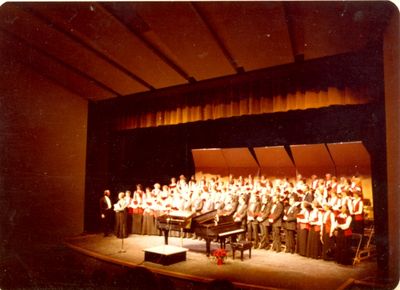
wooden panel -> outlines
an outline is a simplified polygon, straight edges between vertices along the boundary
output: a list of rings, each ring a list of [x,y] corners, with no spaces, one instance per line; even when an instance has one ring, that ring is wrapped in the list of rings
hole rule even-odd
[[[230,148],[228,149],[222,149],[222,153],[224,157],[229,168],[229,173],[235,176],[243,176],[254,175],[252,176],[258,175],[259,171],[258,165],[256,161],[247,148]]]
[[[309,145],[290,145],[297,171],[301,174],[305,176],[309,176],[315,174],[321,177],[328,173],[335,174],[335,168],[328,151],[327,150],[325,144],[313,144]]]
[[[282,4],[278,2],[214,2],[204,2],[197,4],[205,13],[210,22],[224,43],[235,59],[239,66],[243,66],[246,71],[293,62],[294,60],[288,31]]]
[[[267,177],[292,177],[296,175],[296,170],[288,154],[283,146],[276,146],[272,147],[259,147],[254,149],[256,156],[261,168],[261,174]]]
[[[351,176],[357,174],[370,175],[370,157],[368,152],[362,143],[363,142],[350,142],[346,143],[327,144],[337,169],[337,175],[346,175]]]
[[[42,21],[12,4],[7,3],[0,8],[0,27],[19,36],[28,42],[74,67],[97,80],[122,95],[130,94],[136,92],[148,90],[145,87],[133,80],[125,74],[118,70],[110,64],[85,48],[81,45],[68,38],[63,34],[53,29]]]
[[[140,78],[157,88],[180,84],[186,82],[181,76],[165,63],[148,48],[131,32],[121,23],[101,6],[94,3],[71,3],[62,5],[49,3],[35,3],[28,6],[31,7],[50,18],[55,23],[72,32],[81,39],[130,71],[135,73]],[[126,6],[128,14],[133,7],[125,4],[117,4]]]
[[[209,167],[214,168],[227,168],[228,166],[222,153],[222,149],[193,149],[192,152],[195,168]]]
[[[229,167],[246,167],[250,168],[253,167],[258,168],[258,165],[254,158],[251,154],[248,148],[230,148],[228,149],[222,149],[222,154],[226,162]]]
[[[148,25],[153,33],[153,41],[158,39],[154,37],[154,33],[162,43],[156,43],[170,58],[178,60],[178,64],[197,80],[207,79],[225,75],[234,74],[235,72],[223,54],[221,50],[212,38],[210,33],[189,2],[164,2],[155,4],[151,3],[137,3],[133,4],[135,10]],[[162,48],[168,47],[168,51]]]

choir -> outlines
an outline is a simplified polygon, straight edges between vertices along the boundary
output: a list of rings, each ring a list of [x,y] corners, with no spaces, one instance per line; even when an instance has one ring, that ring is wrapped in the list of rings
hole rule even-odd
[[[217,209],[217,216],[230,216],[246,230],[247,235],[240,236],[239,240],[253,241],[254,248],[271,250],[279,252],[284,248],[286,253],[297,254],[314,259],[335,260],[342,264],[350,264],[352,260],[351,243],[352,232],[363,234],[363,221],[364,217],[361,178],[354,176],[350,179],[343,177],[339,179],[327,173],[323,179],[314,175],[307,179],[299,175],[292,181],[286,178],[270,180],[264,177],[242,177],[234,178],[231,174],[227,181],[217,178],[202,178],[196,181],[193,176],[188,182],[182,174],[179,179],[171,178],[169,185],[154,184],[153,188],[147,187],[144,191],[142,185],[138,184],[133,194],[129,191],[119,193],[117,203],[113,206],[116,213],[116,236],[121,238],[130,234],[159,235],[156,222],[157,217],[172,211],[181,211],[190,212],[197,215]],[[283,239],[285,247],[281,245]]]

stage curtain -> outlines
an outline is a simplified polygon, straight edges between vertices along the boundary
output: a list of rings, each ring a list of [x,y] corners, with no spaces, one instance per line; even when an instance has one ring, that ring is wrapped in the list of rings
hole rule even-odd
[[[154,102],[124,110],[114,117],[112,122],[114,130],[120,130],[170,125],[192,122],[219,119],[239,116],[307,109],[312,108],[319,108],[334,105],[364,104],[370,102],[374,99],[373,92],[366,86],[359,85],[354,87],[327,86],[318,88],[309,88],[295,87],[290,88],[280,81],[275,84],[259,82],[254,82],[228,87],[201,91],[182,96],[176,96],[166,97],[161,101]]]

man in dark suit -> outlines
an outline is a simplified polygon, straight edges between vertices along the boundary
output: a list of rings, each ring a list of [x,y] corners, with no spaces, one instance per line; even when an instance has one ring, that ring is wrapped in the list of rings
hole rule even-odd
[[[272,224],[273,242],[272,250],[279,252],[281,251],[281,247],[280,230],[282,225],[283,205],[279,200],[279,196],[275,194],[272,198],[272,204],[271,212],[268,219],[271,224]]]
[[[110,198],[110,191],[105,189],[103,197],[100,198],[100,212],[101,220],[103,231],[105,237],[108,236],[111,231],[111,220],[113,211],[112,208],[112,204]]]
[[[270,225],[269,222],[268,218],[270,214],[272,206],[272,202],[267,194],[262,195],[261,206],[260,212],[257,218],[257,220],[259,224],[261,235],[261,239],[259,249],[266,248],[269,246],[269,233],[268,229]]]
[[[297,200],[297,196],[294,194],[290,197],[289,201],[289,205],[284,209],[284,214],[283,218],[284,222],[285,234],[286,253],[292,253],[292,255],[295,251],[295,234],[297,223],[297,215],[299,211]]]

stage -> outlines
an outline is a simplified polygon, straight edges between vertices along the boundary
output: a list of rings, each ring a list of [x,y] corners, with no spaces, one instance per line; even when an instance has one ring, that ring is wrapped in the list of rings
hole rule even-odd
[[[94,234],[73,237],[66,240],[66,245],[74,250],[94,258],[128,267],[145,267],[155,273],[180,279],[197,281],[206,283],[216,279],[227,279],[233,282],[236,287],[250,289],[337,289],[352,279],[361,280],[367,280],[376,276],[377,268],[375,259],[363,261],[355,266],[344,266],[331,261],[316,260],[282,252],[278,253],[261,249],[253,249],[250,260],[247,250],[242,261],[238,258],[232,259],[231,245],[227,245],[228,255],[224,265],[218,265],[212,256],[207,258],[205,241],[189,239],[183,239],[183,247],[188,249],[186,260],[166,266],[151,262],[144,262],[144,249],[163,246],[164,240],[163,236],[152,236],[132,235],[124,240],[123,248],[126,252],[121,252],[121,240],[113,236],[109,237]],[[169,245],[181,248],[181,238],[169,237]],[[219,247],[219,243],[211,243],[211,252]]]

